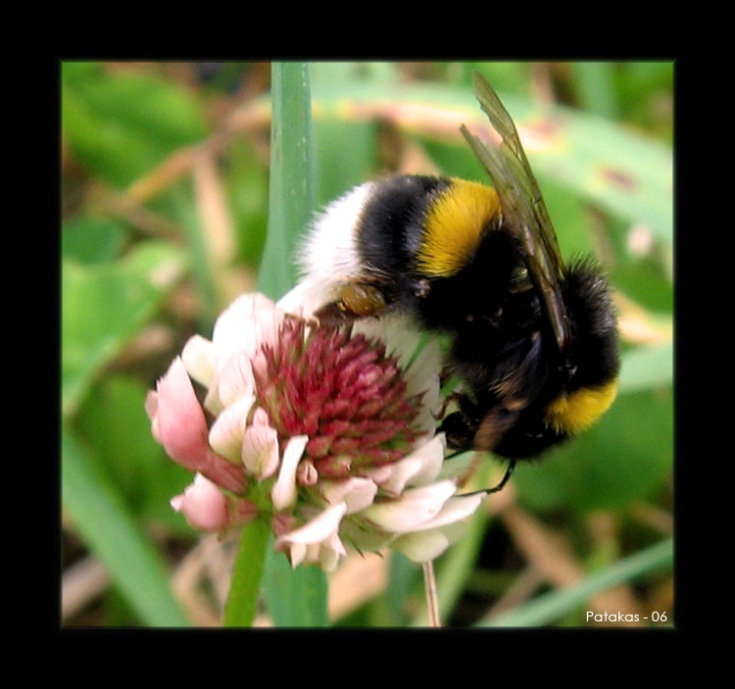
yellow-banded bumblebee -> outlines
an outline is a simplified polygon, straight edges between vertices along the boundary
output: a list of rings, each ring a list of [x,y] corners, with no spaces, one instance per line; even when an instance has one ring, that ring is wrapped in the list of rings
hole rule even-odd
[[[378,317],[393,310],[405,313],[422,329],[449,336],[448,366],[462,381],[461,391],[455,397],[459,408],[440,423],[450,448],[488,450],[512,460],[504,484],[518,459],[532,457],[594,423],[610,406],[616,394],[619,367],[617,329],[608,283],[598,267],[588,260],[564,265],[549,216],[512,120],[491,87],[477,75],[476,95],[502,143],[485,145],[462,126],[462,132],[488,172],[495,188],[454,178],[407,175],[362,184],[328,206],[314,224],[303,249],[304,281],[323,296],[322,318]]]

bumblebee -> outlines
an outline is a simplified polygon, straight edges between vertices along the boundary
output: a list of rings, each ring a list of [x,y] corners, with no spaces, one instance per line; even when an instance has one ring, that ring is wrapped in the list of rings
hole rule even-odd
[[[462,133],[488,173],[494,187],[455,178],[407,175],[364,183],[330,204],[312,227],[303,250],[304,283],[320,293],[325,303],[318,316],[326,321],[376,317],[399,310],[423,330],[448,337],[447,366],[461,381],[461,390],[453,395],[459,409],[444,418],[438,430],[445,432],[449,448],[489,451],[511,461],[498,490],[508,481],[517,460],[538,456],[550,447],[592,425],[611,406],[616,394],[619,365],[617,326],[608,283],[599,267],[588,259],[564,264],[548,212],[511,118],[486,80],[475,74],[476,95],[501,143],[487,145],[462,126]]]

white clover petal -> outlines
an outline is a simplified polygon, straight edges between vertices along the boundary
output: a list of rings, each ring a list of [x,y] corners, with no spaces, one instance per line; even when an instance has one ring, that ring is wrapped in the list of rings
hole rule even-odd
[[[439,374],[443,368],[442,355],[438,340],[432,339],[423,344],[421,349],[405,370],[405,377],[407,385],[407,395],[411,396],[422,392],[430,386],[439,388]]]
[[[415,562],[423,562],[436,558],[465,533],[467,526],[467,520],[477,509],[486,497],[485,492],[462,496],[455,496],[449,499],[437,516],[421,525],[417,530],[400,536],[389,545],[392,549],[400,551]]]
[[[347,509],[346,503],[338,503],[321,512],[304,525],[293,531],[282,535],[277,538],[275,543],[276,547],[286,544],[299,544],[304,546],[321,543],[329,539],[338,533],[341,520]]]
[[[365,509],[362,513],[367,519],[384,530],[399,533],[403,533],[415,530],[438,514],[447,500],[454,494],[456,487],[454,481],[448,480],[425,486],[406,490],[399,499],[394,499],[375,504]]]
[[[295,568],[305,560],[307,553],[307,547],[305,544],[297,543],[292,543],[288,545],[289,559],[293,568]]]
[[[209,388],[214,378],[215,370],[215,350],[212,342],[199,335],[194,335],[185,344],[181,354],[181,358],[188,373],[191,377],[199,383]]]
[[[272,300],[259,293],[248,293],[240,296],[220,315],[215,324],[212,339],[221,362],[225,361],[236,352],[242,350],[250,357],[265,342],[274,339],[284,315]]]
[[[386,478],[378,482],[382,491],[392,496],[399,496],[402,492],[409,480],[421,472],[424,462],[423,457],[410,455],[398,461],[390,467],[392,471]]]
[[[391,495],[400,495],[406,486],[419,486],[433,482],[438,476],[444,462],[445,436],[441,434],[428,441],[424,441],[410,454],[391,465],[386,465],[365,471],[365,474],[378,484],[383,491]]]
[[[277,307],[286,312],[306,318],[312,317],[316,312],[327,304],[336,302],[339,297],[340,282],[334,281],[304,279],[278,301]]]
[[[436,425],[435,412],[439,409],[441,393],[440,374],[443,366],[441,350],[437,339],[433,339],[423,344],[420,351],[404,372],[404,378],[407,384],[406,395],[410,397],[416,395],[421,395],[421,402],[420,413],[414,424],[417,431],[433,435]]]
[[[487,496],[486,492],[479,492],[474,494],[455,496],[448,499],[444,504],[439,512],[432,518],[416,528],[417,531],[434,529],[458,522],[464,521],[474,513]]]
[[[396,538],[396,534],[383,531],[375,528],[366,521],[363,517],[363,512],[352,515],[346,515],[341,524],[339,533],[342,539],[349,544],[360,553],[377,552],[390,545],[392,541]]]
[[[339,563],[341,557],[347,556],[347,552],[340,538],[336,534],[319,547],[318,555],[318,559],[314,560],[315,564],[319,564],[324,571],[329,572],[334,571]]]
[[[232,405],[224,409],[214,422],[209,432],[209,444],[216,453],[234,462],[239,462],[241,458],[243,437],[245,432],[247,417],[254,402],[254,397],[244,397]]]
[[[449,547],[450,543],[449,539],[440,529],[435,531],[410,533],[400,537],[391,543],[391,549],[400,552],[413,561],[420,563],[435,559],[440,555]]]
[[[245,431],[242,443],[242,460],[247,472],[259,480],[268,478],[274,474],[278,468],[279,458],[278,434],[277,430],[267,425],[257,424],[248,426]]]
[[[319,483],[322,496],[330,505],[343,501],[346,505],[348,514],[358,512],[372,503],[378,491],[378,487],[375,482],[367,478],[355,477],[343,480],[325,480]]]
[[[416,449],[408,456],[420,458],[421,462],[420,470],[408,480],[408,484],[415,486],[425,485],[435,481],[439,475],[444,463],[444,456],[446,448],[446,442],[444,434],[439,434]]]
[[[276,510],[284,510],[291,507],[295,504],[297,495],[296,480],[297,468],[309,438],[305,435],[291,437],[285,448],[278,477],[271,491],[271,499]]]
[[[466,530],[466,522],[459,522],[443,528],[411,533],[400,536],[390,544],[391,549],[399,551],[415,562],[420,563],[435,559],[462,536]]]
[[[217,379],[217,393],[222,406],[226,407],[232,404],[243,396],[251,396],[255,394],[255,382],[251,362],[244,350],[236,353],[226,361]]]

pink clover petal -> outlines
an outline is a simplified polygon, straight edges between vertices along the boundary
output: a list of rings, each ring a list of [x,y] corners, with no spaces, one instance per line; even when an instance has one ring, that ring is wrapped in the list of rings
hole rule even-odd
[[[263,426],[270,427],[270,420],[267,412],[261,407],[257,407],[253,415],[251,424],[254,426]]]
[[[438,514],[447,500],[455,493],[456,485],[451,479],[426,486],[406,490],[399,499],[394,499],[374,504],[363,511],[363,516],[383,530],[396,533],[403,533],[414,531]]]
[[[244,434],[241,449],[241,458],[246,472],[259,480],[265,479],[274,475],[278,468],[280,459],[279,455],[278,432],[268,425],[258,424],[248,426]]]
[[[200,474],[196,474],[193,484],[186,488],[183,494],[173,498],[170,503],[175,510],[183,514],[190,526],[206,531],[218,531],[226,528],[231,523],[226,498],[216,485]]]
[[[291,508],[295,504],[297,495],[296,476],[298,466],[309,439],[306,435],[291,437],[285,448],[278,477],[271,491],[271,498],[275,509],[279,511]]]
[[[152,425],[152,432],[156,440],[163,445],[167,453],[173,460],[191,470],[196,471],[206,462],[209,450],[207,442],[208,431],[204,413],[199,403],[188,375],[181,360],[178,356],[170,366],[167,372],[158,382],[155,397],[149,394],[146,401],[146,409],[153,412]]]

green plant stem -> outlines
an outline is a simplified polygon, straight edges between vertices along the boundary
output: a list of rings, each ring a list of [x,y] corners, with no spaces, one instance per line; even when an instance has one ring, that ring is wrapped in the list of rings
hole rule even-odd
[[[257,519],[244,527],[240,541],[239,548],[233,571],[230,590],[225,608],[224,621],[224,627],[250,627],[255,619],[270,532],[269,524],[261,519]]]
[[[258,290],[275,299],[281,297],[294,284],[293,247],[310,217],[314,206],[313,161],[310,80],[310,67],[307,62],[272,63],[272,106],[271,155],[268,232],[259,274]],[[269,548],[267,525],[259,523],[248,526],[242,536],[225,613],[225,626],[248,626],[252,623],[258,598],[262,588],[270,616],[277,626],[325,626],[327,622],[327,588],[325,575],[317,568],[298,568],[295,572],[283,556]],[[271,585],[277,579],[277,586]]]

